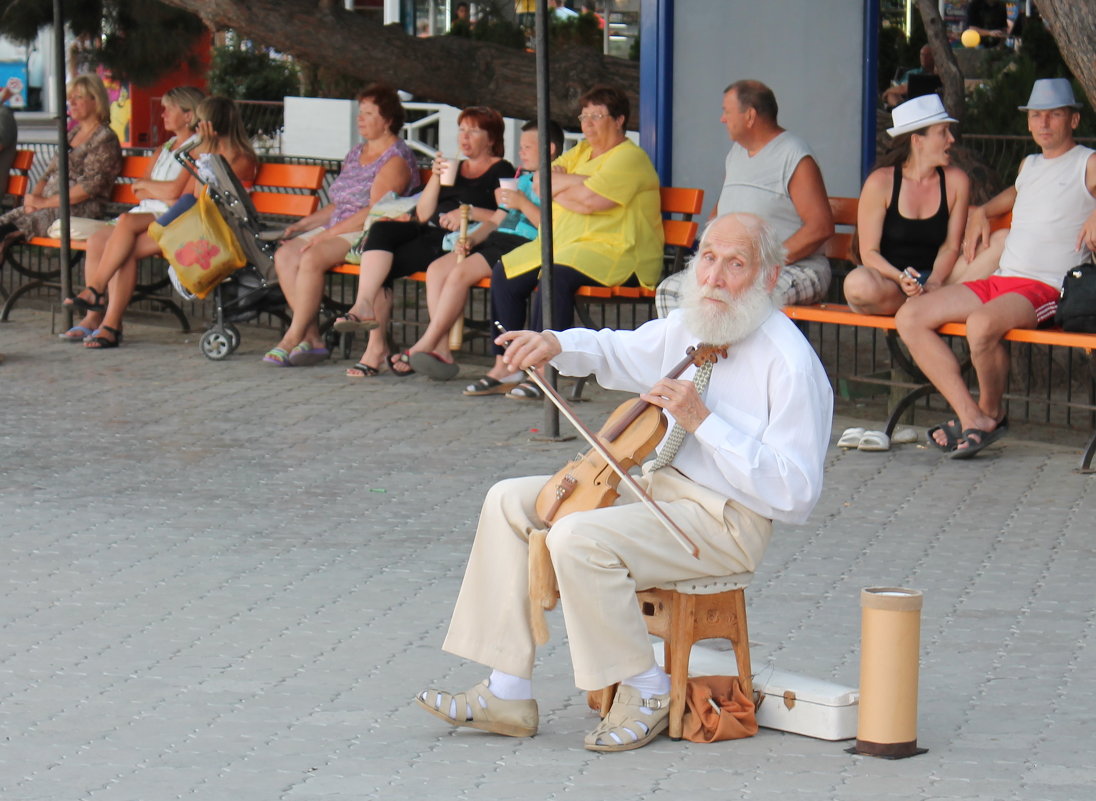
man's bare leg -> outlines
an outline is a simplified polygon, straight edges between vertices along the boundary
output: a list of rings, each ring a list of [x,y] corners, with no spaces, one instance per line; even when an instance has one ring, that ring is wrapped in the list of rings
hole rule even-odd
[[[974,312],[967,319],[968,342],[973,366],[978,379],[980,392],[978,403],[983,416],[975,425],[968,425],[964,422],[963,428],[977,428],[988,432],[995,429],[1003,416],[1001,400],[1005,391],[1010,364],[1008,352],[1002,341],[1003,335],[1013,328],[1034,328],[1037,324],[1035,309],[1028,299],[1017,293],[1007,293],[990,301]]]

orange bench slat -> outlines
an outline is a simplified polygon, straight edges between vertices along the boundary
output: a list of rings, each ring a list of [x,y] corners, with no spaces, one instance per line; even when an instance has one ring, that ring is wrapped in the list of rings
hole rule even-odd
[[[295,194],[259,191],[253,191],[250,196],[252,203],[260,214],[303,217],[313,213],[319,207],[319,197],[314,194]]]
[[[813,306],[788,306],[783,309],[789,318],[796,320],[888,330],[896,330],[895,318],[887,316],[857,314],[847,306],[839,304],[820,304]],[[1086,349],[1096,349],[1096,334],[1065,332],[1059,329],[1050,328],[1046,329],[1012,329],[1005,334],[1004,339],[1010,341],[1051,346],[1076,347]],[[956,336],[966,336],[966,326],[962,323],[947,323],[937,330],[942,334]]]
[[[253,185],[260,187],[271,187],[300,189],[314,192],[322,188],[323,182],[327,169],[321,165],[262,163]]]
[[[60,249],[61,245],[61,240],[57,238],[41,237],[34,237],[27,241],[27,244],[42,247]],[[86,240],[70,239],[70,249],[74,250],[83,251],[87,249]]]

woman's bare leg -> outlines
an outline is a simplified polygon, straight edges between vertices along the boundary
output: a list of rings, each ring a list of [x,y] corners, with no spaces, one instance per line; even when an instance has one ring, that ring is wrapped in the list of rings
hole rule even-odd
[[[89,260],[88,271],[88,282],[90,286],[105,286],[111,279],[132,257],[140,239],[144,237],[155,244],[147,234],[148,227],[155,219],[154,215],[145,213],[135,214],[126,213],[120,216],[112,229],[94,269]],[[160,252],[157,244],[155,252]]]
[[[297,238],[289,241],[279,246],[274,255],[275,270],[280,287],[291,309],[295,309],[295,301],[296,281],[302,249],[309,240]]]
[[[105,313],[99,325],[100,336],[106,339],[113,339],[114,335],[102,330],[109,327],[122,331],[124,314],[135,291],[137,280],[137,264],[140,259],[161,253],[159,243],[145,232],[135,237],[128,258],[112,272],[111,288]],[[86,347],[95,348],[99,346],[91,342],[85,343]]]
[[[877,271],[869,267],[859,266],[853,270],[845,277],[843,286],[844,294],[851,309],[859,314],[893,315],[907,299],[898,284],[886,278]]]
[[[320,347],[322,343],[317,317],[323,294],[325,276],[330,267],[341,264],[351,244],[339,236],[314,242],[308,248],[301,248],[298,252],[299,257],[293,279],[291,306],[293,313],[291,324],[277,346],[289,350],[305,341],[313,347]],[[290,300],[290,293],[285,296]]]
[[[463,316],[469,290],[479,281],[491,275],[491,267],[482,256],[473,253],[458,264],[454,261],[445,271],[445,278],[436,289],[434,302],[429,304],[430,321],[427,328],[417,342],[410,348],[410,352],[433,352],[448,362],[452,359],[449,343],[449,332],[455,322]],[[427,274],[429,282],[430,273],[439,260],[432,264]]]
[[[440,296],[445,283],[451,273],[458,263],[456,253],[449,253],[433,261],[427,268],[425,285],[428,308],[432,319],[434,314],[434,309]]]
[[[392,290],[381,288],[372,300],[371,307],[376,315],[379,326],[369,332],[366,347],[358,362],[382,370],[389,353],[387,334],[388,324],[390,320],[393,305]],[[347,376],[358,377],[363,375],[361,371],[352,367],[347,370]]]
[[[394,260],[393,253],[386,251],[373,250],[362,253],[359,279],[355,301],[348,313],[362,320],[376,319],[380,321],[380,313],[374,306],[373,301],[381,290],[391,271]],[[389,293],[388,298],[389,304],[392,298]],[[384,329],[383,323],[379,328]]]

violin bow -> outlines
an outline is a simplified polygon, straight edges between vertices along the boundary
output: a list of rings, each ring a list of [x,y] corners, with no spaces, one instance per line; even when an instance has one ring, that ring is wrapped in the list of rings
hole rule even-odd
[[[679,544],[695,558],[699,559],[699,548],[689,537],[623,467],[608,450],[597,436],[580,420],[566,401],[553,387],[538,374],[535,368],[530,367],[523,371],[544,393],[598,454],[602,457],[624,483],[632,490],[647,509],[652,512]],[[506,330],[496,321],[495,326],[505,334]]]

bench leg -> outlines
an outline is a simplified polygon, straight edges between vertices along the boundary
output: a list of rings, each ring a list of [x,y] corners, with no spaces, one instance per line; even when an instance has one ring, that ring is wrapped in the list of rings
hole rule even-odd
[[[52,286],[50,283],[42,280],[33,280],[13,290],[0,311],[0,321],[7,322],[11,311],[22,296],[38,288]]]
[[[1096,472],[1092,469],[1091,464],[1094,456],[1096,456],[1096,433],[1095,431],[1088,441],[1083,451],[1079,469],[1079,472],[1086,473]]]
[[[936,392],[936,388],[930,383],[912,390],[908,393],[896,404],[887,421],[885,431],[888,437],[892,436],[894,431],[906,410],[910,408],[920,399]]]

